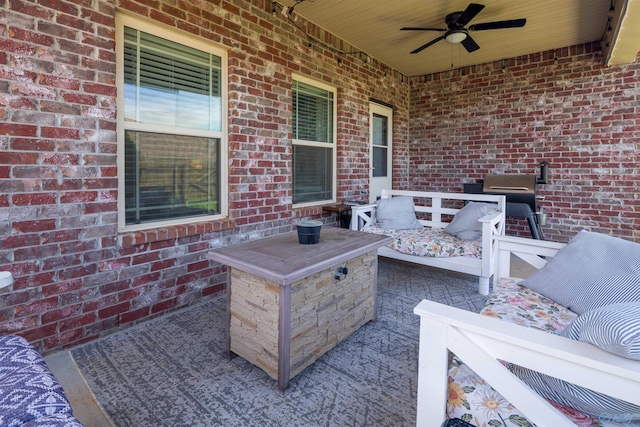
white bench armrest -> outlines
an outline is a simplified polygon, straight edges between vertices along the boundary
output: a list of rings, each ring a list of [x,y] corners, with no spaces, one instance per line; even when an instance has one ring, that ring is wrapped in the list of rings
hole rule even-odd
[[[546,258],[554,256],[566,244],[555,242],[531,239],[519,237],[498,235],[494,236],[495,248],[497,255],[497,268],[494,277],[494,285],[501,278],[511,276],[510,272],[511,258],[514,255],[538,269],[542,268],[547,263]]]
[[[361,205],[357,205],[352,207],[352,213],[351,220],[350,229],[358,231],[367,226],[372,226],[376,224],[376,210],[377,206],[376,202],[371,204]]]
[[[498,223],[504,219],[505,214],[502,212],[497,211],[492,213],[491,213],[480,218],[479,219],[478,221],[484,223],[489,223],[493,225],[497,224]]]
[[[596,391],[636,404],[640,404],[640,393],[633,392],[640,388],[640,362],[614,355],[589,344],[451,307],[424,299],[413,311],[421,317],[418,392],[418,426],[440,426],[444,418],[447,395],[447,349],[451,350],[467,365],[537,425],[574,426],[570,421],[506,369],[497,359],[505,360]]]

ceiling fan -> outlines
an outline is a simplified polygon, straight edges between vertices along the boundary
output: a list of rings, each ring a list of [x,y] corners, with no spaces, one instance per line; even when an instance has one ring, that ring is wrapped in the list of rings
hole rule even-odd
[[[399,30],[406,31],[436,31],[445,32],[445,34],[427,43],[412,51],[411,54],[415,54],[420,52],[430,46],[443,39],[451,43],[461,43],[468,52],[473,52],[480,48],[468,32],[476,31],[521,27],[525,25],[527,19],[520,19],[490,22],[489,23],[475,24],[465,28],[465,25],[469,23],[485,6],[481,4],[470,3],[465,10],[451,13],[446,16],[445,21],[447,29],[437,28],[409,27],[404,27]]]

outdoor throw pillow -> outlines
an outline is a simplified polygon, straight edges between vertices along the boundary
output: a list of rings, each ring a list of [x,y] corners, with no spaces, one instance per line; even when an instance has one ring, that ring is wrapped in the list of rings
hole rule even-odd
[[[640,413],[640,406],[618,399],[609,396],[538,372],[521,366],[509,363],[506,367],[541,396],[550,400],[560,403],[586,415],[596,418],[604,414],[619,416],[626,414],[636,414]]]
[[[380,227],[387,229],[401,230],[404,229],[421,228],[422,226],[415,216],[415,206],[412,197],[406,196],[397,196],[399,197],[382,198],[377,201],[377,221]]]
[[[640,361],[640,302],[627,303],[613,304],[591,310],[578,316],[563,330],[558,334],[572,339],[590,343],[608,352],[624,357]]]
[[[455,236],[463,240],[475,240],[481,238],[482,234],[482,224],[478,221],[480,218],[497,210],[497,205],[492,203],[470,202],[457,212],[452,220],[445,229],[447,233]]]
[[[640,301],[640,245],[626,240],[594,232],[581,231],[576,235],[542,268],[534,273],[521,284],[539,293],[580,315],[592,309],[616,303]]]

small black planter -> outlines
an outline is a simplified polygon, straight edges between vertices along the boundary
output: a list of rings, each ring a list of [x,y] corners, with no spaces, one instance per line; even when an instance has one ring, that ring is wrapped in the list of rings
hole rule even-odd
[[[320,237],[320,232],[323,224],[321,221],[307,220],[305,221],[301,221],[296,224],[298,235],[299,243],[304,244],[318,244]]]

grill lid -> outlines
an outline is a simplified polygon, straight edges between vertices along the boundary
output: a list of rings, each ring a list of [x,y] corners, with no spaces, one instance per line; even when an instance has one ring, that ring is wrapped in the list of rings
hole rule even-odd
[[[516,175],[494,174],[489,174],[485,176],[483,186],[483,192],[487,193],[520,194],[535,194],[535,187],[537,180],[537,175]]]

